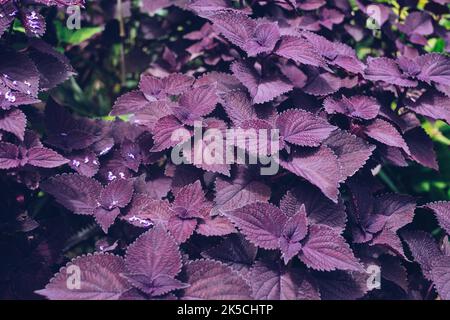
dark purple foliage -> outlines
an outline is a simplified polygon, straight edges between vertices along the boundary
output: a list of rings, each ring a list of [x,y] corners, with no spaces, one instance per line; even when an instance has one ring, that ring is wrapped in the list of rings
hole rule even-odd
[[[64,265],[59,237],[39,244],[30,256],[45,259],[47,286],[32,289],[47,299],[297,299],[301,300],[383,298],[395,291],[400,299],[439,297],[450,300],[450,250],[444,234],[450,234],[450,203],[442,201],[424,204],[410,195],[389,193],[377,175],[382,165],[407,166],[412,162],[439,171],[433,141],[421,127],[420,119],[450,121],[450,57],[424,51],[430,37],[450,38],[433,14],[411,8],[405,20],[398,20],[390,5],[358,0],[354,9],[346,1],[320,0],[256,1],[198,0],[143,0],[139,14],[153,14],[165,8],[168,17],[161,16],[162,32],[178,30],[177,47],[164,38],[164,50],[141,76],[137,88],[121,95],[110,109],[115,120],[80,117],[71,113],[54,98],[40,94],[58,86],[76,73],[68,58],[40,39],[46,32],[45,19],[39,7],[80,4],[84,1],[37,1],[31,6],[25,1],[0,0],[0,37],[7,36],[14,19],[19,19],[25,30],[26,44],[22,50],[0,43],[0,168],[2,182],[11,180],[43,193],[57,212],[71,212],[92,223],[83,233],[95,235],[95,253],[73,258],[50,279],[48,272],[56,265]],[[261,164],[196,163],[194,151],[201,146],[207,149],[212,143],[207,136],[196,140],[196,130],[206,134],[207,130],[248,129],[279,130],[279,147],[256,146],[265,156],[278,154],[279,171],[270,176],[260,175]],[[413,220],[417,212],[433,214],[439,224],[442,246],[437,241],[437,236],[416,228]],[[353,48],[363,37],[375,38],[373,54],[361,59]],[[42,226],[26,214],[14,220],[14,231],[28,232]],[[381,267],[382,287],[378,290],[367,286],[369,266]],[[375,23],[381,28],[377,40],[364,25],[375,7],[382,14]],[[81,287],[73,291],[66,286],[73,268],[81,271]],[[171,150],[192,142],[180,166],[171,157]],[[175,21],[190,20],[188,31],[176,28]],[[157,32],[149,25],[145,39],[153,39]],[[37,262],[30,258],[30,266],[21,266],[31,273]],[[7,259],[20,265],[20,252]],[[448,13],[445,1],[434,1]],[[185,133],[172,139],[174,131]],[[233,141],[232,150],[241,146]]]

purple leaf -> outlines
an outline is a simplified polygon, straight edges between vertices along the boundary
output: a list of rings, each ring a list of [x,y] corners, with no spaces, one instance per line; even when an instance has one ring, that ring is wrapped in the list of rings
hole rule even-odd
[[[147,108],[151,108],[151,103],[145,97],[142,92],[138,91],[132,91],[119,97],[116,101],[114,105],[110,114],[114,116],[118,115],[134,113]]]
[[[341,271],[336,271],[332,272],[327,272],[321,273],[315,277],[318,284],[322,300],[353,300],[361,298],[368,291],[367,284],[366,280],[362,281],[353,273],[353,274]]]
[[[405,141],[397,129],[393,125],[388,122],[384,120],[379,119],[375,119],[373,122],[365,127],[364,131],[369,137],[374,139],[384,144],[389,146],[402,148],[407,154],[410,154],[410,151]]]
[[[13,109],[5,112],[0,115],[0,129],[13,134],[21,140],[23,140],[25,132],[26,124],[26,119],[27,121],[25,114],[21,110],[17,109]]]
[[[175,194],[175,199],[172,205],[172,209],[179,217],[183,219],[196,218],[202,218],[201,209],[206,206],[206,201],[202,187],[200,181],[197,180],[195,183],[186,186],[180,189],[176,195]]]
[[[15,168],[21,165],[21,161],[19,158],[19,149],[14,145],[10,143],[2,142],[0,142],[0,169],[8,169]]]
[[[35,147],[27,150],[27,164],[37,167],[48,168],[53,168],[58,167],[69,162],[69,161],[60,155],[56,152],[50,149],[41,147]]]
[[[307,150],[298,151],[286,160],[280,160],[281,166],[293,173],[307,180],[312,184],[316,186],[329,198],[335,202],[338,202],[338,192],[339,182],[341,179],[341,174],[338,159],[332,150],[326,147],[322,147],[316,150],[306,151]]]
[[[439,84],[446,85],[450,84],[450,62],[449,58],[443,55],[435,53],[431,53],[420,56],[415,59],[415,63],[417,63],[421,70],[417,77],[418,79],[429,83],[432,81]]]
[[[420,266],[424,276],[428,279],[432,281],[432,268],[433,264],[442,254],[439,249],[437,245],[431,235],[422,231],[416,231],[414,232],[411,231],[407,232],[403,232],[402,237],[408,245],[414,259]]]
[[[174,277],[180,272],[182,266],[181,257],[178,246],[172,237],[160,226],[155,226],[154,228],[144,233],[134,242],[127,249],[125,260],[126,267],[129,273],[146,275],[148,278],[153,279],[163,275],[167,276]]]
[[[410,36],[416,35],[425,36],[429,35],[433,33],[433,24],[430,15],[424,12],[411,12],[407,17],[404,24],[399,25],[399,30],[404,33]]]
[[[203,116],[207,115],[213,111],[218,101],[216,95],[215,88],[211,86],[202,86],[193,89],[183,94],[178,101],[178,105],[174,105],[172,108],[174,114],[179,120],[185,124],[189,125],[193,125],[195,121],[201,120]]]
[[[290,109],[280,114],[276,121],[276,127],[280,130],[280,134],[285,141],[302,146],[319,146],[321,142],[327,138],[336,127],[332,126],[325,120],[305,111],[298,109]]]
[[[402,74],[397,64],[394,60],[387,58],[383,57],[381,58],[369,58],[367,62],[367,67],[365,71],[364,77],[369,80],[374,81],[382,81],[391,84],[404,87],[414,87],[417,85],[417,81],[409,80],[408,77]]]
[[[66,156],[69,161],[69,166],[78,173],[87,177],[93,177],[99,171],[100,163],[95,153],[91,151],[79,151],[81,152],[76,152]]]
[[[0,7],[0,37],[2,37],[4,32],[5,32],[13,21],[14,21],[16,14],[18,11],[15,3],[11,1],[2,1],[2,3]]]
[[[120,296],[131,288],[130,284],[119,275],[125,271],[125,265],[123,259],[120,257],[108,254],[95,254],[91,255],[77,257],[60,270],[50,281],[44,289],[35,292],[52,300],[118,300]],[[79,277],[80,281],[78,289],[74,281],[76,278],[76,272],[80,272]],[[68,285],[73,285],[73,288]]]
[[[203,257],[211,259],[218,260],[230,266],[235,270],[239,270],[242,274],[244,269],[249,269],[255,261],[258,250],[256,246],[253,245],[248,241],[240,234],[233,234],[226,238],[218,245],[213,247],[202,253]]]
[[[439,119],[444,120],[448,123],[450,123],[450,98],[444,95],[433,90],[429,90],[422,94],[417,101],[408,103],[405,107],[418,114],[437,120]]]
[[[305,208],[303,204],[299,211],[289,218],[284,226],[282,231],[282,235],[280,239],[280,247],[285,264],[287,264],[294,256],[298,254],[302,247],[300,241],[304,239],[307,234],[308,227],[308,223]]]
[[[120,213],[120,209],[118,208],[112,208],[110,209],[102,207],[97,207],[94,211],[93,215],[96,221],[105,233],[109,233],[108,232],[109,227],[113,224]]]
[[[338,77],[331,73],[327,72],[320,72],[316,70],[310,69],[307,74],[308,78],[308,83],[302,88],[304,92],[316,96],[323,96],[334,93],[339,90],[342,86],[342,80]]]
[[[213,23],[214,29],[221,33],[225,38],[235,45],[245,50],[245,46],[247,42],[252,38],[252,35],[257,25],[256,21],[253,20],[246,15],[242,13],[226,12],[221,12],[208,17]]]
[[[118,208],[124,208],[131,200],[134,191],[133,184],[131,180],[121,179],[116,179],[108,184],[101,192],[99,199],[100,204],[105,208],[109,209]]]
[[[40,78],[39,82],[40,90],[48,90],[53,88],[67,80],[70,77],[76,74],[75,70],[72,67],[69,60],[62,54],[55,50],[52,46],[41,40],[31,40],[31,46],[30,57],[34,62],[40,74]]]
[[[391,230],[395,232],[407,224],[411,223],[414,217],[414,212],[416,208],[416,204],[414,199],[410,196],[406,195],[394,194],[385,194],[374,199],[376,200],[374,204],[373,213],[374,216],[380,216],[383,224],[383,228],[386,229]]]
[[[158,120],[155,126],[158,130],[157,129],[153,137],[154,141],[154,145],[151,150],[153,152],[161,151],[175,146],[186,141],[190,138],[191,134],[174,115],[170,115],[162,118]]]
[[[437,259],[433,264],[431,272],[431,276],[432,278],[439,296],[443,300],[450,300],[450,256],[444,256]]]
[[[450,202],[448,201],[437,201],[439,202],[435,202],[429,203],[423,206],[424,207],[429,209],[433,211],[441,227],[449,234],[450,234]]]
[[[333,228],[323,225],[314,225],[309,227],[309,234],[304,244],[299,257],[307,266],[316,270],[326,271],[339,270],[352,270],[357,271],[361,270],[362,266],[355,257],[349,246],[341,235]]]
[[[369,159],[376,147],[367,143],[361,139],[344,131],[335,131],[332,135],[323,142],[337,155],[341,170],[341,181],[345,181],[349,177],[353,176],[356,172],[362,168]]]
[[[265,77],[260,76],[254,68],[243,62],[234,62],[231,67],[234,74],[248,90],[252,98],[253,103],[259,104],[271,101],[279,96],[292,90],[293,86],[285,79],[281,76],[277,76],[277,75]]]
[[[327,225],[341,232],[345,228],[346,218],[345,208],[342,202],[334,203],[323,195],[319,190],[312,188],[304,183],[299,185],[294,189],[287,192],[280,202],[280,209],[289,216],[292,216],[300,210],[304,204],[310,224],[322,224]]]
[[[189,286],[172,277],[164,275],[152,279],[142,274],[125,274],[124,276],[132,285],[140,290],[145,293],[153,297],[160,296],[166,294],[171,291],[181,289],[188,287]]]
[[[269,22],[259,22],[253,32],[252,37],[244,44],[244,49],[250,57],[255,56],[262,53],[270,53],[274,48],[280,37],[280,32],[277,23]]]
[[[239,170],[233,180],[224,179],[220,177],[218,177],[215,182],[216,195],[215,196],[215,201],[216,207],[213,209],[219,213],[223,213],[234,210],[255,202],[265,202],[269,200],[271,192],[269,187],[262,182],[257,180],[249,171],[243,170]]]
[[[282,234],[283,227],[287,220],[287,216],[278,208],[268,203],[253,203],[226,214],[236,227],[238,227],[248,240],[257,246],[266,249],[277,249],[279,245],[279,239]]]
[[[211,260],[197,260],[188,263],[185,267],[186,269],[186,281],[190,286],[184,290],[183,299],[188,300],[247,300],[251,298],[251,289],[245,280],[235,271],[219,262]]]
[[[197,226],[197,219],[184,219],[177,216],[171,216],[167,223],[167,229],[174,238],[177,243],[180,244],[186,242],[193,234]]]
[[[380,106],[377,101],[373,98],[365,96],[353,96],[349,98],[342,96],[341,100],[336,100],[332,98],[325,99],[324,104],[325,109],[329,114],[340,113],[352,117],[364,119],[369,120],[374,118],[379,114]]]
[[[433,142],[429,136],[425,132],[421,127],[417,127],[407,131],[404,135],[404,138],[410,150],[412,159],[424,166],[431,168],[435,170],[439,170],[439,166],[437,160]]]
[[[0,55],[0,75],[3,75],[0,79],[0,85],[3,84],[10,89],[10,101],[18,103],[15,92],[19,92],[27,95],[31,97],[36,97],[39,89],[39,73],[33,61],[26,55],[22,53],[18,53],[4,50]],[[9,62],[14,61],[14,64]]]
[[[276,54],[285,58],[291,59],[297,63],[301,64],[305,64],[315,66],[321,66],[325,64],[322,58],[311,43],[304,39],[299,37],[291,36],[283,36],[276,50]]]
[[[167,229],[167,225],[169,220],[171,216],[171,212],[169,204],[166,200],[154,200],[143,194],[136,194],[131,202],[129,212],[122,218],[129,223],[135,226],[143,228],[147,228],[153,225],[153,224],[160,225],[165,229]]]
[[[199,220],[196,231],[198,234],[209,237],[210,236],[223,236],[231,234],[236,232],[236,230],[231,222],[226,218],[222,216],[214,216],[208,215]]]
[[[55,176],[41,183],[42,190],[54,196],[57,202],[76,214],[89,215],[93,215],[94,209],[98,207],[98,199],[102,190],[102,186],[96,180],[76,174],[64,174],[62,175]]]
[[[301,277],[298,271],[275,264],[269,264],[257,261],[251,270],[250,277],[250,281],[254,298],[257,300],[297,300],[297,296],[299,279]]]

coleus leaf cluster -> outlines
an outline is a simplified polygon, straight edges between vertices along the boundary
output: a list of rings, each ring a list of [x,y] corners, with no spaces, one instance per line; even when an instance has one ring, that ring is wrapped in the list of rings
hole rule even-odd
[[[138,88],[119,97],[111,110],[114,121],[83,118],[73,115],[52,99],[47,100],[43,143],[26,128],[26,117],[20,107],[38,102],[38,93],[58,85],[74,72],[66,58],[40,40],[32,39],[24,52],[0,51],[0,129],[6,133],[0,142],[0,168],[23,183],[37,168],[61,167],[62,174],[47,173],[40,186],[57,204],[98,224],[98,234],[115,243],[96,247],[96,253],[77,257],[60,270],[38,294],[50,299],[352,299],[384,297],[429,298],[422,286],[433,288],[437,297],[450,300],[450,253],[448,238],[441,238],[442,246],[429,234],[411,227],[416,211],[433,213],[444,233],[450,233],[449,202],[433,202],[417,207],[418,200],[408,195],[388,193],[376,175],[381,165],[406,166],[414,162],[438,171],[433,143],[420,124],[422,119],[450,121],[450,61],[447,55],[424,51],[427,39],[435,36],[450,39],[433,13],[448,10],[440,0],[426,12],[412,6],[406,19],[395,19],[396,11],[387,4],[358,0],[353,6],[345,1],[290,1],[160,0],[144,1],[140,11],[153,14],[163,7],[190,18],[199,29],[186,32],[179,40],[179,55],[165,47],[162,58],[168,67],[152,66],[140,78]],[[280,147],[267,153],[279,152],[280,171],[273,176],[259,176],[259,165],[193,163],[186,154],[186,163],[178,166],[169,159],[172,149],[185,142],[206,146],[207,140],[194,141],[194,123],[202,121],[202,132],[212,128],[222,131],[229,128],[280,130]],[[373,22],[380,28],[382,45],[362,60],[353,49],[355,42],[373,34],[363,27],[374,10],[380,13]],[[30,19],[28,10],[15,1],[3,1],[0,12],[19,14],[28,33],[40,35],[45,31],[37,12]],[[381,267],[382,289],[376,290],[367,286],[369,266]],[[67,288],[68,269],[80,269],[81,285],[75,291]],[[0,30],[6,31],[13,19],[2,16]],[[175,129],[186,133],[178,140],[170,140]],[[414,274],[413,263],[419,264],[421,272]],[[42,179],[33,176],[34,188]],[[54,1],[53,6],[73,3]]]

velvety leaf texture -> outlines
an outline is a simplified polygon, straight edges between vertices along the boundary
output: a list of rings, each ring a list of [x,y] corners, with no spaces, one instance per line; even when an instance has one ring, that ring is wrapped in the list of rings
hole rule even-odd
[[[281,166],[293,173],[305,179],[317,187],[329,198],[337,203],[339,181],[341,180],[341,172],[337,157],[332,150],[326,147],[320,147],[322,148],[312,151],[306,151],[298,152],[286,160],[280,160]]]
[[[37,0],[0,0],[0,268],[0,299],[9,300],[322,300],[450,300],[450,196],[449,189],[450,61],[449,0],[410,1],[284,0],[153,0],[131,1]]]
[[[279,239],[282,234],[282,229],[287,220],[287,216],[278,208],[268,203],[253,203],[255,204],[250,204],[227,214],[227,217],[238,227],[248,240],[257,246],[266,249],[274,249],[278,248],[278,243]]]
[[[287,142],[302,146],[318,146],[323,140],[327,138],[336,127],[329,125],[327,121],[302,110],[296,110],[292,109],[282,113],[277,119],[276,125],[280,130],[280,134],[283,138]]]
[[[219,262],[211,260],[199,260],[190,262],[186,266],[186,273],[187,277],[186,282],[190,286],[184,290],[183,299],[190,300],[204,300],[208,299],[215,300],[243,300],[251,298],[251,291],[249,286],[245,280],[235,271]]]
[[[93,255],[81,256],[73,260],[60,270],[44,289],[37,291],[37,293],[53,300],[118,300],[122,294],[131,289],[131,285],[119,274],[125,272],[125,263],[121,257],[108,254],[95,254]],[[80,272],[80,283],[77,285],[75,276],[76,272]]]
[[[299,255],[299,257],[307,266],[316,270],[329,271],[338,269],[341,270],[361,270],[361,266],[357,259],[354,256],[350,248],[343,237],[338,234],[335,230],[327,226],[319,225],[315,225],[310,227],[309,235]]]

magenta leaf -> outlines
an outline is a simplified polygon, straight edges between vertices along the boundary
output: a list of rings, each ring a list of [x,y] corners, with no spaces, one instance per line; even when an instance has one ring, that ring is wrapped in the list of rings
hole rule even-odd
[[[439,201],[437,202],[432,202],[425,205],[423,207],[427,208],[433,211],[441,227],[449,234],[450,234],[450,202],[448,201]]]
[[[69,161],[56,152],[50,149],[41,147],[35,147],[27,150],[27,164],[37,167],[48,168],[53,168],[58,167],[69,162]]]
[[[21,140],[23,140],[25,132],[26,124],[26,116],[20,109],[14,109],[0,114],[0,129],[13,134]]]
[[[185,282],[189,284],[189,287],[185,289],[182,299],[189,300],[246,300],[251,299],[251,289],[245,280],[235,271],[219,262],[211,260],[197,260],[188,263],[185,267],[186,271],[186,280]]]
[[[368,62],[367,67],[365,71],[365,78],[372,81],[382,81],[386,83],[392,84],[405,87],[414,87],[417,85],[417,81],[409,80],[408,77],[402,74],[397,64],[394,60],[387,58],[369,58],[367,62]]]
[[[418,114],[435,119],[439,119],[444,120],[448,123],[450,123],[450,98],[434,90],[430,90],[421,95],[417,100],[406,105],[407,108],[413,111]]]
[[[180,271],[182,266],[181,257],[178,246],[172,237],[160,226],[155,226],[154,228],[144,233],[134,242],[127,249],[125,260],[126,267],[129,273],[134,274],[142,274],[153,280],[161,276],[168,276],[174,278]]]
[[[181,218],[177,216],[171,216],[167,223],[167,229],[174,238],[178,244],[184,243],[191,237],[195,230],[197,226],[197,219],[187,219]]]
[[[450,82],[450,62],[449,58],[443,55],[435,53],[428,54],[422,55],[415,59],[415,63],[417,63],[420,68],[420,72],[417,76],[418,79],[429,83],[434,82],[439,84],[448,85]]]
[[[333,228],[323,225],[314,225],[309,227],[309,234],[299,255],[300,260],[304,262],[307,266],[316,270],[326,271],[339,270],[349,270],[360,271],[362,267],[343,237]]]
[[[277,249],[279,245],[279,239],[282,234],[283,227],[287,220],[287,216],[278,208],[268,203],[258,203],[249,204],[232,212],[228,212],[226,215],[233,223],[245,236],[247,240],[259,247],[266,249]]]
[[[276,264],[270,264],[257,261],[251,269],[250,277],[250,281],[254,298],[257,300],[298,300],[297,296],[299,288],[298,285],[301,276],[297,270],[292,269]]]
[[[393,125],[388,122],[384,120],[379,119],[375,119],[372,123],[366,126],[364,130],[367,135],[377,141],[389,146],[401,148],[408,154],[410,154],[410,151],[405,141],[397,129]]]
[[[279,245],[282,253],[282,257],[286,265],[295,255],[297,255],[302,247],[300,241],[304,239],[307,234],[308,227],[308,223],[306,215],[305,207],[303,205],[299,211],[289,218],[283,227],[282,234]]]
[[[443,256],[434,261],[433,266],[431,272],[431,276],[432,278],[439,296],[443,300],[450,300],[450,256]]]
[[[280,37],[280,32],[277,23],[269,22],[259,22],[253,32],[252,37],[244,44],[244,49],[250,57],[255,56],[262,53],[270,53],[274,48]]]
[[[442,254],[439,249],[437,245],[431,235],[425,232],[421,231],[410,231],[402,233],[402,237],[408,245],[414,259],[420,266],[424,276],[428,279],[432,281],[432,268],[433,264]]]
[[[332,98],[327,98],[324,102],[324,106],[326,111],[331,114],[336,113],[340,113],[352,117],[364,119],[369,120],[374,118],[379,114],[380,106],[377,101],[373,98],[365,96],[353,96],[349,98],[342,96],[341,100],[336,100]]]
[[[60,270],[50,281],[44,289],[35,292],[52,300],[118,300],[122,294],[131,289],[131,285],[123,278],[121,277],[121,273],[125,272],[125,264],[122,258],[109,254],[96,254],[77,257]],[[75,283],[79,278],[79,284]]]
[[[437,170],[439,170],[439,166],[438,164],[433,142],[429,136],[425,132],[422,128],[416,127],[404,133],[404,138],[410,150],[412,159],[424,166]]]
[[[297,63],[301,64],[305,64],[315,66],[321,66],[325,64],[322,58],[311,43],[304,39],[299,37],[293,36],[283,36],[280,41],[279,45],[278,45],[275,53],[285,58],[291,59]]]
[[[110,209],[102,207],[97,207],[94,211],[93,215],[95,219],[95,220],[100,226],[104,232],[104,233],[108,233],[108,231],[110,227],[114,222],[119,215],[120,213],[120,209],[116,207]]]
[[[279,96],[292,90],[293,88],[289,81],[281,76],[277,75],[266,77],[260,76],[254,68],[243,62],[234,62],[231,67],[233,73],[248,90],[255,104],[259,104],[271,101]]]
[[[8,169],[15,168],[21,165],[21,161],[19,158],[19,149],[14,145],[10,143],[2,142],[0,142],[0,169]]]
[[[276,121],[276,127],[280,130],[280,134],[285,141],[302,146],[319,146],[321,142],[327,138],[336,127],[330,125],[327,121],[308,112],[298,109],[290,109],[280,114]]]
[[[191,134],[174,115],[170,115],[162,118],[158,120],[155,126],[157,129],[153,137],[154,141],[154,145],[151,150],[151,151],[155,152],[164,150],[175,146],[186,141],[190,138]]]
[[[172,209],[179,217],[183,219],[194,218],[199,218],[203,217],[201,210],[206,206],[206,200],[202,188],[200,181],[197,180],[195,183],[186,186],[180,189],[176,195],[174,201],[172,205]]]
[[[271,192],[269,187],[262,182],[257,180],[255,176],[250,172],[246,170],[239,170],[236,175],[232,180],[218,177],[215,182],[215,187],[216,191],[215,198],[215,205],[214,212],[223,213],[234,210],[255,202],[266,202],[269,200]]]
[[[344,131],[335,131],[331,136],[324,141],[324,144],[328,146],[337,155],[341,170],[341,181],[345,181],[349,177],[353,176],[356,172],[362,168],[369,159],[375,149],[375,146],[373,146],[361,139]]]
[[[88,215],[92,215],[94,211],[98,206],[98,199],[102,190],[102,186],[96,180],[76,174],[65,174],[61,175],[55,176],[41,183],[41,187],[45,192],[49,193],[55,197],[56,201],[71,211],[77,214]]]
[[[338,202],[338,189],[341,178],[340,166],[337,157],[331,149],[326,147],[322,147],[318,149],[309,151],[303,150],[295,153],[286,160],[279,159],[281,166],[298,176],[302,177],[317,187],[329,198],[335,202]]]
[[[172,107],[174,114],[179,120],[185,124],[189,125],[193,125],[195,121],[201,120],[202,116],[206,116],[213,111],[217,103],[217,99],[216,92],[215,88],[211,86],[202,86],[193,89],[183,94],[180,98],[177,105]]]
[[[323,195],[319,190],[312,188],[305,183],[297,185],[297,187],[287,192],[280,202],[280,209],[289,216],[292,216],[300,210],[302,206],[305,206],[306,211],[310,224],[322,224],[327,225],[341,232],[345,228],[346,222],[346,214],[344,205],[341,200],[337,203],[334,203]]]
[[[100,204],[104,207],[109,209],[118,208],[122,208],[126,206],[130,202],[134,192],[132,180],[120,179],[116,179],[110,183],[101,191],[99,199]]]

